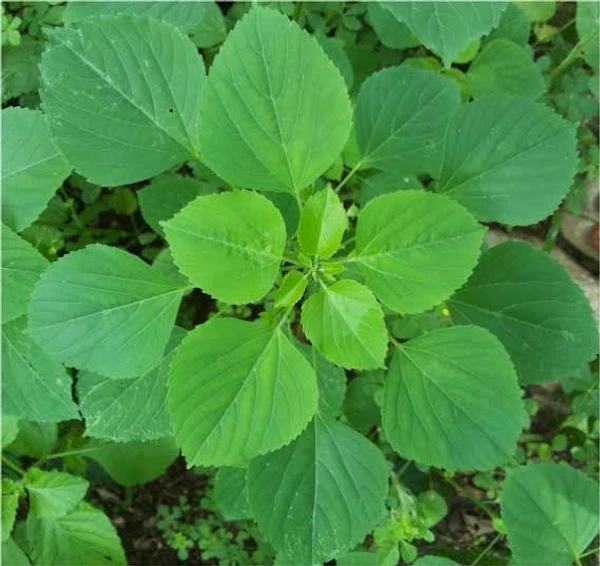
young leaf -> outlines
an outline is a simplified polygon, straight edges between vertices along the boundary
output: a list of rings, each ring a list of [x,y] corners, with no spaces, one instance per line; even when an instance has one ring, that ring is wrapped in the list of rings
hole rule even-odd
[[[286,308],[295,305],[302,297],[308,284],[308,279],[301,272],[293,270],[286,274],[279,288],[276,292],[274,298],[274,304],[275,308]]]
[[[262,7],[253,9],[240,20],[225,42],[213,62],[201,102],[201,153],[206,163],[228,182],[235,186],[267,190],[296,192],[309,185],[328,168],[343,149],[351,127],[351,109],[344,81],[339,72],[315,40],[285,16],[274,10]]]
[[[61,517],[39,517],[33,513],[29,514],[26,524],[26,530],[30,556],[34,565],[61,566],[65,565],[78,566],[84,564],[107,565],[123,565],[127,563],[117,532],[104,513],[85,502],[81,502],[74,510]]]
[[[7,108],[2,111],[2,222],[19,233],[36,220],[58,188],[71,171],[70,165],[51,139],[44,116],[40,111],[21,108]]]
[[[527,420],[513,365],[502,345],[493,335],[477,326],[439,329],[402,344],[394,354],[385,384],[382,411],[384,429],[391,444],[403,457],[415,460],[421,464],[454,470],[487,470],[507,462],[516,448],[518,438]]]
[[[3,413],[25,419],[47,422],[54,422],[78,418],[77,407],[71,397],[71,379],[62,365],[48,355],[24,332],[26,323],[25,316],[2,325],[2,407]]]
[[[428,173],[435,174],[439,172],[443,135],[451,116],[460,105],[459,87],[453,80],[430,71],[405,65],[385,69],[374,74],[364,82],[359,93],[355,111],[356,131],[361,167],[409,173]]]
[[[37,517],[60,517],[74,509],[84,497],[89,486],[89,482],[82,478],[67,473],[56,471],[44,471],[35,467],[30,469],[25,477],[25,483],[29,496],[30,509]]]
[[[175,262],[183,273],[196,285],[220,301],[232,304],[242,304],[260,301],[271,288],[277,277],[287,237],[285,225],[280,213],[270,201],[260,194],[248,191],[231,192],[199,197],[184,208],[169,221],[162,224]]]
[[[429,49],[439,54],[447,68],[467,48],[469,44],[485,35],[498,25],[501,16],[508,2],[454,2],[448,1],[426,2],[412,1],[410,2],[392,2],[386,3],[386,8],[401,22],[405,23],[412,33]]]
[[[598,351],[598,339],[597,326],[588,300],[564,269],[546,254],[522,242],[507,242],[491,249],[483,255],[468,283],[450,299],[448,304],[454,324],[474,324],[486,328],[500,339],[514,361],[521,383],[540,383],[565,377],[577,371],[581,364],[593,359]]]
[[[382,453],[370,442],[347,426],[332,419],[316,416],[305,432],[291,444],[274,453],[258,458],[251,463],[248,473],[248,491],[254,518],[269,540],[279,552],[286,564],[320,564],[353,547],[361,541],[383,516],[385,499],[388,491],[388,468]]]
[[[272,331],[260,324],[231,319],[218,319],[197,327],[186,336],[176,354],[171,366],[168,401],[175,436],[189,465],[241,465],[258,455],[274,450],[290,442],[309,422],[317,407],[317,388],[315,376],[309,364],[279,329]]]
[[[81,413],[86,422],[86,435],[119,442],[156,440],[171,435],[170,419],[166,400],[169,369],[174,353],[187,332],[175,326],[162,358],[156,366],[148,372],[132,379],[110,379],[97,374],[86,372],[79,372],[77,387]]]
[[[302,310],[302,325],[306,335],[316,349],[335,364],[354,369],[372,369],[383,366],[388,344],[387,333],[381,308],[369,289],[353,280],[342,280],[310,297],[304,304]]]
[[[580,563],[579,557],[597,535],[599,526],[598,484],[583,473],[564,463],[531,464],[509,471],[501,496],[502,517],[507,529],[509,544],[517,563],[527,565],[544,565]]]
[[[238,521],[252,518],[246,482],[247,469],[241,468],[233,468],[223,467],[218,470],[215,476],[214,485],[214,496],[216,505],[226,521]]]
[[[340,247],[344,233],[348,224],[346,213],[343,204],[330,186],[312,195],[307,201],[301,215],[297,236],[301,251],[308,255],[315,255],[325,260],[331,258]]]
[[[475,99],[494,94],[500,93],[518,95],[531,100],[537,100],[546,90],[546,84],[541,71],[524,48],[507,39],[498,39],[487,43],[479,53],[471,65],[467,74],[467,78],[472,94]]]
[[[449,199],[430,193],[419,191],[402,191],[372,199],[359,215],[356,234],[356,256],[350,259],[357,264],[366,282],[380,301],[392,310],[402,313],[417,313],[428,309],[444,300],[468,278],[478,258],[484,230],[466,210]]]
[[[1,537],[3,542],[8,540],[13,529],[19,504],[19,499],[22,492],[22,483],[14,481],[8,478],[2,477],[2,485],[1,528]]]
[[[154,19],[128,15],[98,17],[83,20],[75,26],[53,29],[50,35],[50,48],[42,56],[42,102],[56,143],[79,173],[98,185],[115,186],[135,182],[151,177],[196,154],[198,143],[199,98],[206,77],[203,62],[193,44],[176,28]]]
[[[47,352],[66,364],[116,378],[135,377],[152,369],[160,360],[172,330],[182,294],[182,288],[158,275],[153,269],[137,257],[117,248],[95,244],[61,258],[47,270],[34,291],[29,307],[29,332]]]
[[[30,296],[36,283],[49,265],[46,259],[28,242],[23,239],[6,226],[2,224],[2,256],[1,260],[2,284],[2,323],[6,323],[26,313]]]
[[[570,188],[577,165],[575,127],[544,105],[506,95],[494,95],[471,103],[460,109],[452,119],[446,133],[442,171],[436,190],[450,196],[468,208],[479,220],[503,222],[512,225],[529,225],[544,219],[557,207]]]

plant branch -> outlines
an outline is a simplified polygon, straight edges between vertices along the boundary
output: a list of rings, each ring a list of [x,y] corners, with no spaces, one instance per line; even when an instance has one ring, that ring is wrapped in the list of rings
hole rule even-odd
[[[338,194],[341,190],[346,184],[354,175],[359,169],[362,165],[362,160],[359,160],[357,163],[348,173],[337,186],[334,191]]]
[[[455,491],[466,498],[482,510],[493,520],[499,520],[499,515],[487,505],[473,495],[470,491],[459,484],[453,479],[442,475],[443,479],[450,485],[455,489]]]
[[[3,455],[2,456],[2,463],[15,472],[22,476],[25,476],[26,472],[19,466],[14,463],[7,457]]]
[[[503,536],[501,533],[497,533],[496,535],[488,545],[484,549],[475,559],[471,564],[471,566],[476,566],[488,553]]]

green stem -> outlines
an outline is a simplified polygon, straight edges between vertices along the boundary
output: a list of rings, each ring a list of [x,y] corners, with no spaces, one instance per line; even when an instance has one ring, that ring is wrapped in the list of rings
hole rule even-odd
[[[471,566],[476,566],[488,553],[503,536],[501,533],[498,533],[486,547],[475,559],[471,564]]]
[[[553,214],[551,221],[545,240],[543,246],[543,250],[550,253],[555,246],[560,230],[562,217],[560,209]]]
[[[598,547],[584,553],[579,556],[579,559],[585,558],[589,556],[597,553],[600,552],[600,547]]]
[[[12,462],[9,458],[3,455],[2,456],[2,463],[15,472],[22,476],[25,476],[26,472],[20,467]]]
[[[492,520],[498,520],[499,518],[498,514],[494,511],[487,505],[474,496],[470,491],[459,484],[451,478],[446,477],[442,476],[445,481],[455,489],[455,491],[469,500],[475,505],[485,512]]]
[[[580,40],[572,49],[563,60],[549,75],[549,82],[550,84],[563,72],[581,56],[584,47],[594,39],[596,38],[598,32],[594,32],[589,37],[584,40]]]
[[[574,562],[576,566],[582,566],[581,559],[580,561],[580,557],[576,556],[574,556]]]
[[[79,449],[51,454],[47,456],[40,458],[33,466],[40,466],[44,463],[48,461],[64,457],[88,453],[97,451],[99,448],[83,448]]]
[[[412,463],[412,460],[407,460],[396,475],[397,480],[400,480],[408,469]]]
[[[73,202],[66,191],[62,185],[59,190],[63,196],[71,214],[71,216],[77,227],[81,229],[85,227],[82,224],[73,204]]]
[[[335,190],[336,194],[337,192],[338,194],[345,185],[353,176],[359,169],[362,165],[362,160],[359,160],[357,163],[342,180],[338,185]]]

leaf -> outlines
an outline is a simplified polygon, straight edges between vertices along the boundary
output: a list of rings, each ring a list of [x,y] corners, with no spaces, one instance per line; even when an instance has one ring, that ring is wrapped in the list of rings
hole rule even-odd
[[[388,344],[387,332],[384,321],[383,313],[374,296],[368,288],[352,280],[341,280],[311,296],[304,304],[302,310],[302,326],[307,337],[318,351],[322,353],[329,361],[346,368],[359,369],[372,369],[383,366]]]
[[[206,195],[216,192],[214,188],[208,184],[189,177],[184,177],[176,175],[165,175],[155,179],[146,187],[138,192],[138,196],[141,212],[144,219],[157,234],[164,235],[160,222],[170,220],[174,215],[200,195]]]
[[[183,290],[174,283],[160,276],[139,258],[122,250],[98,244],[93,244],[81,250],[68,254],[53,264],[45,273],[34,291],[29,307],[29,324],[28,331],[47,352],[66,364],[102,374],[108,377],[135,377],[152,369],[161,358],[173,327]]]
[[[410,2],[388,2],[385,7],[400,21],[404,23],[425,47],[439,54],[447,68],[466,49],[469,44],[485,35],[498,25],[507,2],[459,2],[443,1],[429,2],[414,1]]]
[[[242,468],[220,468],[215,475],[213,495],[216,505],[226,521],[238,521],[252,518],[246,483],[247,470]]]
[[[37,281],[48,266],[47,260],[30,244],[6,226],[2,224],[2,323],[8,322],[26,313],[30,296]]]
[[[509,471],[501,496],[502,517],[507,529],[509,544],[517,563],[525,565],[539,565],[570,564],[579,562],[579,557],[598,534],[598,484],[583,473],[563,463],[549,463],[531,464]]]
[[[127,487],[144,484],[157,478],[164,474],[169,466],[174,463],[180,452],[171,436],[145,442],[135,442],[117,443],[94,439],[88,440],[84,446],[86,456],[99,464],[115,482]]]
[[[174,263],[172,256],[168,247],[160,251],[152,263],[152,268],[156,270],[159,275],[167,279],[169,279],[179,286],[185,287],[188,289],[184,291],[184,295],[190,292],[193,286],[187,277],[182,274]]]
[[[344,48],[344,41],[340,38],[328,37],[320,33],[315,33],[314,36],[325,53],[338,69],[344,80],[349,91],[352,87],[354,82],[354,71],[350,60]]]
[[[81,502],[75,509],[66,515],[56,518],[39,518],[34,513],[29,514],[26,525],[27,538],[31,549],[30,556],[34,565],[57,566],[67,565],[78,566],[84,564],[107,565],[126,565],[126,559],[117,532],[104,513],[85,502]]]
[[[91,437],[123,442],[136,440],[141,441],[155,440],[171,435],[170,417],[167,408],[167,386],[170,364],[176,350],[186,333],[183,329],[175,327],[161,359],[157,365],[148,372],[132,379],[112,379],[88,372],[79,372],[77,385],[80,410],[86,422],[86,434]]]
[[[44,471],[35,467],[30,469],[25,477],[25,486],[29,494],[30,509],[37,517],[60,517],[72,511],[83,499],[89,487],[89,482],[82,478],[67,473],[56,471]]]
[[[405,65],[386,69],[373,74],[364,82],[358,95],[355,112],[356,131],[361,167],[409,173],[438,173],[441,155],[443,135],[451,116],[457,109],[460,103],[459,89],[454,81],[433,72]]]
[[[42,79],[41,98],[55,142],[78,172],[94,183],[106,186],[114,186],[136,182],[156,175],[196,154],[199,131],[198,123],[199,101],[205,77],[204,65],[193,44],[178,29],[154,19],[128,15],[85,19],[74,26],[53,29],[50,35],[50,48],[43,54],[41,66]]]
[[[248,491],[254,518],[269,540],[282,556],[285,564],[320,564],[353,547],[362,540],[384,515],[384,504],[388,489],[388,467],[382,453],[366,439],[345,425],[334,420],[316,416],[305,432],[291,444],[274,453],[252,460],[248,473]]]
[[[544,253],[522,242],[506,242],[491,249],[484,254],[468,283],[450,299],[448,304],[454,324],[475,324],[489,330],[503,343],[515,364],[521,383],[537,383],[555,380],[576,372],[582,364],[593,359],[598,351],[598,333],[593,313],[587,298],[562,267]]]
[[[382,392],[385,376],[384,372],[380,370],[361,373],[348,383],[348,387],[343,407],[343,412],[350,425],[361,433],[366,434],[375,426],[379,426],[381,419],[381,412],[379,404],[376,401]]]
[[[575,127],[544,105],[505,95],[495,95],[467,104],[455,114],[447,130],[441,177],[435,189],[450,196],[468,208],[479,220],[500,222],[512,225],[526,225],[533,224],[543,219],[555,210],[570,188],[577,165]]]
[[[582,45],[585,60],[595,72],[597,75],[599,68],[599,50],[598,45],[599,23],[599,7],[597,2],[578,2],[576,9],[576,25],[577,33]]]
[[[414,563],[413,561],[413,566],[461,566],[456,562],[448,558],[432,555],[427,555],[419,557]]]
[[[310,184],[330,166],[343,149],[351,127],[351,109],[343,78],[316,41],[285,16],[269,8],[253,8],[237,24],[214,59],[202,98],[200,114],[202,156],[208,166],[233,186],[265,190],[297,192]]]
[[[40,423],[28,421],[19,421],[19,430],[16,438],[6,450],[17,457],[28,457],[36,460],[51,454],[58,440],[58,425],[55,423]]]
[[[210,1],[202,1],[204,2],[194,3],[196,10],[201,11],[202,15],[202,19],[193,29],[191,33],[191,38],[193,42],[197,47],[203,48],[213,47],[224,41],[227,35],[226,22],[220,7],[216,2]]]
[[[359,215],[356,233],[356,256],[349,259],[357,265],[367,284],[381,302],[389,308],[400,313],[416,313],[424,311],[446,299],[453,291],[465,282],[477,261],[484,230],[466,210],[446,198],[430,193],[408,190],[382,196],[369,202]]]
[[[537,100],[546,90],[546,85],[543,75],[526,50],[513,42],[505,39],[498,39],[487,43],[479,53],[471,65],[467,74],[467,78],[473,97],[477,99],[489,95],[500,93],[518,95],[531,100]]]
[[[308,255],[317,256],[326,260],[332,257],[336,251],[340,248],[343,236],[348,224],[346,212],[342,203],[334,191],[329,186],[324,189],[311,195],[307,201],[302,211],[297,236],[301,251]]]
[[[18,434],[19,430],[19,420],[15,417],[6,415],[2,415],[2,431],[1,429],[2,437],[2,449],[3,449],[10,445],[16,438]]]
[[[489,41],[500,39],[508,39],[521,46],[527,45],[531,30],[531,25],[528,16],[519,4],[510,2],[501,17],[499,26],[491,32],[487,39]]]
[[[274,297],[274,304],[275,308],[286,308],[295,305],[303,296],[308,284],[307,276],[303,275],[301,272],[293,270],[287,273],[282,282]]]
[[[43,43],[35,40],[28,35],[21,36],[21,42],[19,46],[7,45],[2,45],[2,104],[9,100],[31,92],[37,89],[39,78],[39,64],[40,58],[43,48]]]
[[[287,237],[285,225],[280,213],[268,199],[259,194],[247,191],[231,192],[199,197],[184,208],[169,221],[163,224],[168,242],[175,262],[180,269],[194,284],[220,301],[232,304],[243,304],[258,301],[264,297],[273,285],[278,274]]]
[[[70,165],[50,138],[50,134],[42,113],[38,111],[21,108],[7,108],[2,111],[2,222],[18,233],[35,221],[71,170]]]
[[[410,31],[406,25],[398,20],[387,8],[388,2],[368,2],[368,17],[373,28],[378,38],[386,48],[402,50],[418,46],[420,42]]]
[[[1,524],[2,536],[3,545],[8,540],[14,527],[17,511],[19,504],[19,499],[22,492],[21,484],[4,477],[2,479],[2,501],[1,516],[2,520]]]
[[[511,457],[527,419],[512,362],[501,344],[493,335],[476,326],[439,329],[399,345],[393,357],[385,384],[382,411],[384,431],[390,443],[405,459],[413,459],[420,464],[453,470],[487,470],[506,463]]]
[[[371,200],[379,196],[401,190],[422,188],[422,184],[415,175],[403,173],[397,170],[378,172],[365,178],[362,182],[357,201],[363,207]]]
[[[313,371],[301,353],[296,350],[280,329],[272,331],[260,324],[231,319],[217,319],[197,327],[185,337],[172,362],[169,386],[168,401],[175,437],[189,465],[243,465],[256,456],[276,449],[288,443],[303,430],[317,409],[317,384]]]
[[[71,379],[64,367],[48,355],[24,332],[26,323],[25,316],[2,325],[2,398],[2,412],[22,419],[36,420],[42,422],[54,422],[78,418],[77,407],[71,397]]]
[[[543,22],[547,21],[553,17],[556,11],[556,2],[553,0],[528,1],[518,1],[517,4],[527,15],[532,22]]]

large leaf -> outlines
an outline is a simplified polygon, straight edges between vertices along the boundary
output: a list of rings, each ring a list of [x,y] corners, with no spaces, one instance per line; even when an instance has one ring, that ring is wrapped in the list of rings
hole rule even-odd
[[[388,489],[387,476],[388,468],[382,453],[366,439],[345,425],[333,420],[317,416],[304,433],[290,445],[274,453],[258,458],[251,463],[248,474],[248,489],[253,515],[259,526],[287,564],[320,564],[353,547],[362,540],[384,515],[384,504]]]
[[[111,377],[135,377],[152,369],[161,358],[173,327],[183,288],[160,276],[149,266],[135,256],[116,248],[95,244],[61,258],[46,271],[35,290],[29,306],[29,332],[47,352],[66,364],[96,372]]]
[[[94,373],[80,372],[77,385],[80,409],[86,422],[86,434],[92,437],[124,442],[135,440],[145,441],[158,439],[171,434],[170,418],[167,408],[167,386],[170,364],[176,349],[185,335],[185,330],[175,327],[160,362],[148,372],[132,379],[110,379]]]
[[[126,15],[85,19],[75,26],[54,29],[50,37],[50,48],[43,54],[41,68],[43,83],[41,94],[44,107],[55,142],[79,172],[96,184],[113,186],[135,182],[151,177],[195,154],[199,136],[198,117],[199,100],[205,77],[204,64],[193,44],[178,30],[155,19]]]
[[[576,26],[578,35],[582,45],[585,60],[597,74],[599,69],[599,48],[598,44],[599,28],[599,6],[597,2],[582,2],[577,2],[576,15]]]
[[[305,333],[316,349],[332,362],[347,368],[358,369],[372,369],[383,366],[388,344],[387,332],[382,311],[375,297],[369,289],[354,280],[342,280],[316,293],[305,302],[302,309],[302,325]]]
[[[26,313],[29,300],[34,287],[41,275],[48,268],[48,262],[36,249],[6,226],[2,224],[2,256],[1,260],[2,286],[2,324],[12,320]]]
[[[315,375],[305,358],[290,342],[280,329],[271,331],[260,323],[252,323],[231,319],[218,319],[197,327],[187,335],[176,354],[171,367],[168,400],[175,436],[189,465],[241,465],[256,456],[276,449],[290,442],[309,422],[317,407],[317,387]]]
[[[29,494],[30,510],[39,517],[60,517],[74,509],[84,497],[89,486],[89,482],[82,478],[66,473],[54,470],[46,471],[34,467],[28,471],[24,481]]]
[[[387,2],[368,2],[368,18],[377,36],[383,45],[391,49],[405,49],[418,46],[420,42],[410,31],[407,26],[399,21],[386,7]]]
[[[356,234],[356,256],[349,259],[357,264],[367,283],[379,300],[389,308],[401,313],[417,313],[428,309],[444,300],[468,278],[478,258],[484,230],[467,211],[450,200],[434,194],[420,191],[402,191],[379,197],[370,201],[360,214]]]
[[[559,264],[542,252],[522,242],[508,242],[493,248],[484,254],[467,285],[453,296],[448,304],[454,324],[474,324],[488,329],[499,338],[513,359],[522,383],[537,383],[566,377],[576,372],[582,364],[594,358],[598,351],[598,335],[596,323],[589,302],[583,293]]]
[[[513,225],[526,225],[535,223],[545,218],[557,207],[570,188],[577,165],[575,127],[544,105],[506,95],[494,95],[471,103],[458,111],[453,118],[446,132],[444,156],[440,180],[436,188],[466,206],[479,220],[501,222]]]
[[[430,173],[435,174],[439,172],[443,137],[450,118],[461,102],[457,83],[451,79],[430,71],[405,65],[401,67],[385,69],[369,77],[363,84],[359,93],[355,109],[356,131],[361,166],[406,173]]]
[[[252,515],[249,501],[246,481],[247,469],[222,467],[218,471],[215,476],[214,483],[214,499],[218,508],[226,521],[235,521],[247,519],[252,519]]]
[[[474,60],[467,74],[467,78],[473,97],[478,98],[493,94],[501,93],[517,95],[533,100],[538,98],[546,91],[546,83],[540,70],[526,50],[522,47],[507,39],[498,39],[487,43]]]
[[[488,332],[475,326],[447,328],[436,330],[402,344],[394,354],[385,384],[382,412],[385,432],[393,447],[404,457],[424,464],[452,470],[492,469],[509,461],[516,448],[517,441],[526,422],[526,415],[512,362],[500,342]]]
[[[447,67],[473,42],[489,32],[499,24],[501,15],[506,7],[507,2],[454,2],[449,0],[436,1],[389,2],[384,5],[399,21],[405,23],[412,33],[429,49],[439,54]]]
[[[525,565],[547,565],[580,563],[579,557],[597,535],[599,526],[598,484],[583,473],[563,463],[530,464],[509,472],[501,496],[502,517],[506,526],[510,546],[517,564]]]
[[[51,139],[43,114],[39,111],[20,108],[9,108],[2,111],[2,221],[18,233],[31,224],[45,208],[50,199],[71,171],[70,165]]]
[[[32,564],[42,566],[79,566],[87,564],[102,565],[126,565],[126,559],[117,533],[105,513],[82,501],[76,508],[64,516],[56,518],[40,518],[30,512],[26,525],[26,530]]]
[[[188,205],[169,221],[163,224],[174,260],[180,269],[192,282],[217,299],[231,304],[242,304],[259,301],[271,288],[278,274],[287,235],[284,221],[276,207],[264,196],[248,191],[237,191],[199,197]]]
[[[253,8],[233,29],[213,62],[201,102],[201,151],[206,163],[224,179],[235,186],[267,190],[296,192],[309,185],[329,167],[344,147],[351,126],[351,109],[343,78],[317,42],[283,14],[267,8]]]
[[[64,367],[48,355],[25,333],[25,316],[2,325],[2,413],[20,418],[45,422],[56,422],[69,419],[78,418],[77,407],[71,397],[71,379]]]

